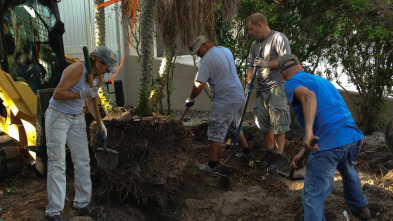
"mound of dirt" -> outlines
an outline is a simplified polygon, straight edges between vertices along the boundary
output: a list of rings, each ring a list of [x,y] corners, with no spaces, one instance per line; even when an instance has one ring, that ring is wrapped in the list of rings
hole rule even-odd
[[[108,172],[101,171],[92,157],[93,205],[98,211],[98,216],[93,220],[140,220],[207,221],[219,220],[226,221],[238,220],[267,221],[303,221],[302,193],[303,181],[291,181],[274,174],[270,174],[261,168],[260,161],[266,152],[266,144],[252,120],[252,116],[246,116],[243,129],[249,143],[254,149],[256,163],[252,165],[234,158],[228,164],[230,171],[229,178],[230,184],[228,189],[220,189],[220,177],[213,177],[198,171],[195,166],[208,160],[209,151],[206,133],[209,113],[189,110],[183,122],[179,122],[182,110],[173,117],[155,115],[147,118],[132,116],[127,112],[120,112],[106,117],[104,121],[109,133],[107,146],[119,152],[119,165],[115,170]],[[362,182],[364,192],[368,199],[372,221],[389,221],[393,215],[393,154],[388,149],[381,138],[384,134],[376,133],[364,138],[364,144],[356,166]],[[46,180],[36,176],[31,167],[27,167],[17,176],[0,181],[0,209],[4,209],[0,217],[6,220],[44,220],[44,213],[47,203]],[[338,171],[335,175],[335,185],[325,204],[325,220],[346,220],[342,212],[347,211],[351,221],[359,220],[351,214],[343,196],[343,187],[341,178]],[[92,220],[91,218],[79,216],[71,209],[74,196],[73,177],[72,172],[67,174],[67,191],[65,208],[61,216],[66,220]],[[290,161],[302,146],[303,134],[296,125],[292,125],[285,146],[285,151]],[[220,159],[226,159],[233,146],[228,139],[227,145],[223,144],[220,153]],[[100,142],[91,137],[92,150],[99,147]],[[282,171],[289,172],[288,164]],[[91,135],[94,134],[95,125],[93,123]]]
[[[107,172],[102,171],[95,168],[94,175],[95,179],[98,183],[98,196],[108,197],[109,196],[116,196],[118,200],[140,204],[157,203],[160,207],[164,207],[167,203],[170,194],[176,191],[179,179],[184,172],[186,163],[189,157],[190,148],[192,140],[192,133],[177,120],[172,117],[155,115],[157,116],[143,118],[139,117],[132,117],[128,111],[124,113],[106,118],[104,122],[109,133],[106,143],[107,147],[111,149],[116,150],[119,154],[118,166],[115,170]],[[89,136],[93,138],[91,144],[95,144],[94,149],[98,148],[101,141],[96,140],[95,136]],[[94,134],[95,123],[91,125]]]

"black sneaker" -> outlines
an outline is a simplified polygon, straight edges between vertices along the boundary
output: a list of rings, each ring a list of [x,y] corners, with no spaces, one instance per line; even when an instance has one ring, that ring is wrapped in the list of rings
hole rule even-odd
[[[267,170],[268,170],[269,173],[276,173],[277,171],[278,170],[282,168],[280,167],[283,167],[287,162],[288,164],[288,158],[287,158],[285,153],[281,153],[283,154],[277,154],[277,158],[276,158],[275,162],[274,162],[269,166]]]
[[[82,208],[77,208],[73,206],[73,209],[76,210],[79,216],[88,216],[93,217],[97,216],[97,212],[96,210],[91,208],[90,205],[88,205]]]
[[[254,159],[254,155],[252,151],[251,151],[247,154],[242,153],[244,152],[240,152],[234,155],[237,157],[237,158],[245,161],[250,161]]]
[[[62,217],[59,215],[55,215],[49,216],[51,215],[46,215],[46,220],[51,221],[63,221]]]
[[[262,160],[261,165],[262,169],[265,169],[269,167],[276,159],[277,158],[277,154],[275,150],[267,150],[267,151],[263,159]]]
[[[353,214],[357,217],[362,220],[367,220],[371,218],[371,215],[369,209],[367,205],[363,206],[360,210],[356,212],[352,212],[352,214]]]

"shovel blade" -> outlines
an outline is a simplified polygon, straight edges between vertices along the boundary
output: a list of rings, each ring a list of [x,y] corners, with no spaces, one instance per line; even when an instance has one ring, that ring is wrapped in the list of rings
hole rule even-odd
[[[116,151],[112,149],[97,148],[96,155],[97,160],[97,164],[100,169],[104,171],[111,171],[115,169],[117,167],[118,163],[119,153]]]
[[[223,190],[228,190],[230,186],[230,178],[229,178],[231,171],[229,166],[223,163],[221,164],[222,174],[220,177],[219,182],[219,187]]]
[[[294,174],[291,180],[294,181],[300,180],[304,180],[304,176],[303,176],[300,174]]]
[[[277,171],[277,174],[281,176],[282,177],[287,178],[285,179],[289,179],[289,173],[286,173],[281,171]]]
[[[281,171],[277,171],[278,175],[279,175],[289,180],[294,181],[300,180],[304,180],[304,176],[301,174],[296,173],[292,174],[292,175],[291,177],[290,173],[286,173]]]

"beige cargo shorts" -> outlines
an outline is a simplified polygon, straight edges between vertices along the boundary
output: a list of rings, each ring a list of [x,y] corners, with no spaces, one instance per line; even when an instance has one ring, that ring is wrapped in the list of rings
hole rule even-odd
[[[272,131],[275,134],[280,134],[285,133],[290,130],[289,126],[291,122],[290,113],[290,107],[289,107],[283,85],[272,88],[269,91],[259,92],[256,93],[256,98],[254,110],[254,119],[256,124],[263,134],[264,133]]]

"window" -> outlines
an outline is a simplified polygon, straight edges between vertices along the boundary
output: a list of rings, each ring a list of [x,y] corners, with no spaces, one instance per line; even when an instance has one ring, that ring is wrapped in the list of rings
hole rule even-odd
[[[1,19],[3,33],[1,33],[2,39],[4,60],[2,62],[2,68],[12,76],[16,80],[24,81],[30,86],[34,93],[40,88],[53,87],[53,84],[61,73],[64,66],[64,55],[61,35],[64,31],[62,24],[53,13],[50,8],[42,4],[34,3],[25,4],[20,1],[13,1],[9,7],[4,10]]]

